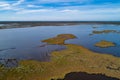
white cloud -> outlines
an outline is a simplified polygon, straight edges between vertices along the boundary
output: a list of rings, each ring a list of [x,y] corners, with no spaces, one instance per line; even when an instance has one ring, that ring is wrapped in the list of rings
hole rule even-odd
[[[7,2],[0,2],[0,10],[12,10],[10,11],[20,10],[20,8],[18,8],[18,5],[22,4],[25,0],[19,0],[15,3],[13,3],[11,4]]]
[[[105,9],[101,8],[97,8],[95,9],[83,10],[82,11],[83,14],[94,14],[92,15],[97,14],[109,14],[107,15],[112,14],[116,14],[120,13],[120,8],[103,8]]]
[[[63,10],[65,9],[61,10],[60,11],[60,12],[67,13],[76,13],[80,11],[75,9],[74,10],[68,9]]]
[[[39,2],[48,3],[61,2],[78,2],[79,3],[88,2],[90,0],[38,0]]]
[[[24,14],[37,13],[49,13],[60,14],[58,13],[67,14],[71,14],[72,16],[72,14],[76,15],[80,14],[85,15],[83,14],[87,15],[85,14],[89,15],[102,14],[115,14],[120,13],[120,8],[114,8],[116,9],[112,8],[108,8],[110,9],[106,8],[102,9],[104,8],[94,8],[96,9],[91,9],[85,10],[87,9],[83,10],[85,9],[35,9],[29,10],[27,9],[19,10],[15,13],[20,14]]]
[[[12,7],[9,3],[5,2],[0,2],[0,10],[8,10],[12,9]]]
[[[47,12],[52,11],[53,10],[45,9],[39,9],[35,10],[22,10],[15,13],[18,14],[27,14],[34,13]]]
[[[17,2],[12,4],[12,6],[16,6],[19,5],[25,1],[26,0],[18,0]]]
[[[39,8],[44,6],[39,6],[30,4],[28,5],[27,6],[27,7],[32,8]]]
[[[27,3],[27,4],[22,6],[22,3],[23,5],[25,0],[18,0],[17,2],[13,3],[9,3],[5,1],[6,2],[0,2],[0,10],[3,10],[16,11],[12,13],[13,17],[14,18],[12,18],[9,16],[4,16],[0,15],[2,17],[5,19],[8,19],[8,17],[10,21],[11,19],[17,20],[120,20],[120,9],[119,4],[116,5],[115,3],[114,5],[112,4],[94,5],[88,5],[72,6],[66,6],[49,8],[44,6],[34,5],[36,3]],[[79,1],[81,0],[39,0],[38,4],[41,4],[43,2],[67,2],[65,3],[70,2]],[[80,1],[82,2],[87,1],[89,0],[82,0]],[[2,14],[5,15],[9,15],[7,14]],[[38,18],[39,17],[41,18]]]
[[[0,7],[6,7],[11,5],[9,4],[4,2],[0,2]]]

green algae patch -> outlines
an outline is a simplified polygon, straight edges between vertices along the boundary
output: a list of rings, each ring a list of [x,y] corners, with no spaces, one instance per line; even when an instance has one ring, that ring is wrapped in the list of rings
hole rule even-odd
[[[49,44],[56,44],[63,45],[65,40],[72,39],[76,38],[77,37],[72,34],[61,34],[59,35],[58,35],[55,37],[44,40],[41,41],[44,42],[45,42]]]
[[[95,44],[95,46],[103,48],[112,47],[116,46],[115,45],[114,43],[109,41],[101,40],[101,41]]]

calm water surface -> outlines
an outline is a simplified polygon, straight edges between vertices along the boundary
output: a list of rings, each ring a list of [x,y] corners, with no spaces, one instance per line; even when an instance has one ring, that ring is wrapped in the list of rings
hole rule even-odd
[[[0,58],[4,59],[7,58],[15,58],[20,60],[29,59],[37,60],[42,61],[49,61],[50,59],[50,52],[54,51],[55,50],[60,50],[65,49],[65,46],[55,45],[45,45],[45,43],[42,43],[41,40],[42,40],[56,36],[58,34],[63,34],[67,33],[69,34],[73,34],[77,36],[77,39],[75,39],[67,40],[66,43],[71,43],[81,45],[91,50],[96,52],[105,53],[120,57],[120,33],[114,33],[104,34],[100,34],[88,35],[91,34],[93,30],[115,30],[120,31],[120,26],[118,25],[109,25],[95,24],[91,24],[89,25],[84,25],[66,26],[46,26],[38,27],[23,28],[5,29],[1,29],[0,32]],[[116,45],[115,47],[103,48],[95,47],[94,45],[95,43],[100,41],[101,40],[105,40],[114,42]],[[93,28],[93,26],[95,26],[98,28]],[[46,46],[41,46],[44,45]]]

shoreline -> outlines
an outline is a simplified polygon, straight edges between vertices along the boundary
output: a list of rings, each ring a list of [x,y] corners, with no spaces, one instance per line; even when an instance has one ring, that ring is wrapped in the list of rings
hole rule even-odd
[[[41,80],[62,79],[64,78],[66,74],[73,72],[85,72],[89,74],[102,74],[109,77],[114,78],[116,78],[120,79],[120,75],[119,77],[120,71],[120,58],[116,57],[112,55],[106,54],[101,54],[91,51],[88,49],[82,46],[72,44],[68,44],[66,45],[67,49],[65,50],[59,51],[55,51],[51,53],[51,61],[49,62],[41,62],[33,60],[24,60],[20,62],[21,67],[22,66],[26,66],[27,67],[31,65],[35,68],[32,69],[38,70],[36,69],[40,69],[44,70],[38,75],[42,75],[37,79],[40,80]]]
[[[76,25],[91,24],[104,24],[108,25],[106,24],[116,25],[120,25],[120,21],[0,21],[0,29],[4,29],[19,28],[33,27],[40,26],[67,26]]]

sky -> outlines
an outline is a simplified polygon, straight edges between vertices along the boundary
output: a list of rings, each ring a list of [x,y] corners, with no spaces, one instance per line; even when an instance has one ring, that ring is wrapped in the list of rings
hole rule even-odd
[[[120,21],[120,0],[0,0],[0,21]]]

